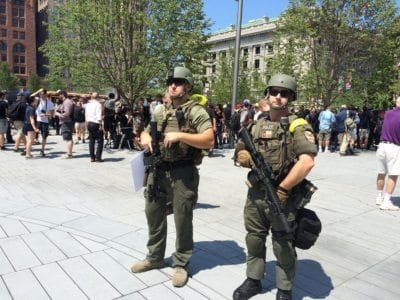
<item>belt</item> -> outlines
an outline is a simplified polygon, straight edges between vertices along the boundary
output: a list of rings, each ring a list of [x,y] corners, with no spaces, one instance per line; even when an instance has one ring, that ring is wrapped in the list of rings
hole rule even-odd
[[[394,144],[395,145],[400,146],[400,144],[388,141],[380,141],[380,143],[390,144]]]
[[[170,162],[166,161],[162,161],[159,167],[161,170],[166,171],[177,168],[188,166],[194,166],[194,161],[192,160],[181,160],[177,161]]]

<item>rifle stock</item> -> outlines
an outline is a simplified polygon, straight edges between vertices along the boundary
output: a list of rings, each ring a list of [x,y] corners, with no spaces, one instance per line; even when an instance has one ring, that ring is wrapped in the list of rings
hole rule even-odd
[[[262,156],[256,149],[252,141],[252,139],[246,127],[243,127],[239,132],[239,136],[243,142],[247,151],[249,151],[250,154],[255,166],[253,168],[257,173],[257,179],[262,182],[266,189],[267,194],[265,200],[268,204],[272,205],[275,215],[277,215],[281,222],[283,226],[286,233],[292,232],[285,216],[282,211],[280,204],[280,201],[276,193],[276,190],[273,183],[274,181],[274,177],[271,166],[266,162]]]

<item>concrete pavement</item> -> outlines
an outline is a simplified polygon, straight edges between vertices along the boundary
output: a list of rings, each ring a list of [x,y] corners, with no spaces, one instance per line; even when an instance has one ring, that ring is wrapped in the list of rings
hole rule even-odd
[[[194,215],[195,252],[189,267],[190,279],[184,288],[173,288],[170,279],[172,271],[170,255],[174,250],[175,234],[172,216],[168,216],[169,230],[165,268],[140,274],[132,274],[129,266],[146,255],[147,230],[142,192],[134,193],[129,163],[135,153],[124,150],[104,151],[105,163],[90,163],[87,144],[74,145],[74,158],[70,160],[60,159],[66,148],[59,136],[50,136],[45,158],[39,158],[39,146],[34,146],[34,160],[27,160],[11,150],[0,152],[0,275],[0,299],[231,299],[233,291],[245,278],[245,232],[243,224],[243,210],[246,188],[244,182],[247,170],[233,166],[231,150],[218,150],[212,158],[206,157],[200,168],[201,177],[198,203]],[[316,166],[308,178],[319,188],[309,207],[317,212],[323,223],[321,236],[316,245],[308,251],[298,250],[298,269],[294,299],[400,299],[400,287],[397,283],[400,273],[400,211],[380,211],[375,205],[375,152],[363,152],[355,156],[343,157],[330,153],[320,153],[316,160]],[[267,247],[266,277],[263,281],[263,293],[253,299],[275,299],[275,261],[269,239]],[[396,187],[395,201],[399,206],[400,192]]]

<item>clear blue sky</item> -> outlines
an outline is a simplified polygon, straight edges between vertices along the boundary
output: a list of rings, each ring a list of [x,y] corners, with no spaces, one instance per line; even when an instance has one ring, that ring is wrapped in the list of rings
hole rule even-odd
[[[204,0],[204,11],[207,17],[211,19],[214,23],[211,28],[211,32],[215,31],[219,29],[225,28],[231,24],[236,24],[237,15],[238,1],[234,0]],[[273,17],[277,17],[288,7],[288,0],[243,0],[242,23],[247,23],[249,20],[259,18],[265,16],[272,18]],[[400,0],[396,0],[397,6],[400,7]]]

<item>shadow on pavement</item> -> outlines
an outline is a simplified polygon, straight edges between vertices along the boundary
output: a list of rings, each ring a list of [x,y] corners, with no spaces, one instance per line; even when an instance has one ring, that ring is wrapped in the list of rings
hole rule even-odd
[[[194,247],[194,252],[189,264],[189,274],[192,276],[202,271],[212,269],[218,266],[241,264],[245,259],[245,253],[243,248],[238,245],[235,241],[231,240],[226,240],[224,241],[218,240],[214,241],[205,241],[195,242]],[[170,256],[167,260],[169,265],[172,265],[172,259]]]
[[[324,299],[328,297],[330,293],[334,288],[330,277],[325,272],[319,262],[307,259],[302,259],[297,261],[297,269],[295,283],[295,287],[293,293],[293,299],[313,298]],[[275,271],[276,261],[268,261],[266,264],[266,272],[265,279],[266,279],[275,283],[271,286],[265,286],[263,280],[263,287],[264,285],[263,293],[267,293],[276,287],[275,282],[275,277],[276,273]]]
[[[195,207],[195,209],[205,209],[218,208],[221,206],[217,205],[205,204],[201,203],[197,203]]]

